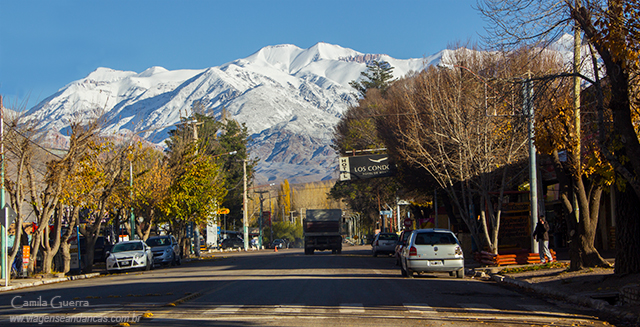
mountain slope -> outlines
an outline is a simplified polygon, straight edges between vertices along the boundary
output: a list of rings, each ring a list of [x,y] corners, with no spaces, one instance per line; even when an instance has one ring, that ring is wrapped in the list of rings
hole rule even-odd
[[[68,136],[70,122],[100,117],[106,122],[105,132],[116,134],[138,133],[152,143],[162,144],[174,124],[180,121],[180,116],[190,116],[192,105],[196,102],[202,103],[213,117],[220,117],[223,106],[233,119],[246,124],[253,139],[250,150],[252,155],[260,159],[257,169],[257,183],[282,180],[288,177],[293,183],[335,178],[336,154],[330,147],[333,128],[349,105],[356,103],[355,92],[347,83],[358,78],[373,59],[388,61],[394,68],[394,76],[400,77],[411,71],[418,71],[424,69],[425,59],[398,60],[385,55],[370,55],[327,43],[319,43],[307,49],[288,44],[264,47],[252,55],[220,66],[197,70],[168,70],[161,67],[152,67],[140,73],[99,68],[82,79],[70,83],[28,111],[25,117],[36,122],[39,128],[50,131],[50,135]],[[438,61],[443,53],[439,53],[426,61]]]
[[[357,103],[355,92],[348,83],[360,78],[360,73],[366,70],[366,64],[376,60],[388,61],[393,68],[394,77],[399,78],[413,71],[419,71],[430,65],[446,64],[453,56],[454,50],[445,50],[428,57],[417,59],[396,59],[383,54],[364,54],[341,46],[324,43],[318,43],[307,49],[288,44],[264,47],[250,56],[215,67],[198,70],[168,70],[161,67],[152,67],[140,73],[102,68],[98,68],[83,79],[70,83],[28,111],[25,116],[47,132],[49,137],[59,139],[69,133],[69,122],[100,117],[106,122],[105,133],[120,134],[137,133],[152,143],[162,145],[173,125],[182,117],[189,116],[194,102],[201,102],[211,116],[219,118],[224,107],[231,118],[247,125],[253,140],[250,146],[251,155],[259,159],[256,180],[258,184],[289,179],[291,183],[323,180],[337,177],[337,154],[330,148],[333,128],[349,105]],[[548,50],[557,52],[566,60],[570,60],[572,37],[566,34]]]

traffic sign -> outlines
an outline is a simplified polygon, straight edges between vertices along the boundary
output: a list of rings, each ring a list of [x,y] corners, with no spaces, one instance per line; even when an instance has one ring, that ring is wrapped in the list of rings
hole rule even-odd
[[[412,226],[412,220],[409,218],[405,218],[404,221],[404,226],[408,228]]]

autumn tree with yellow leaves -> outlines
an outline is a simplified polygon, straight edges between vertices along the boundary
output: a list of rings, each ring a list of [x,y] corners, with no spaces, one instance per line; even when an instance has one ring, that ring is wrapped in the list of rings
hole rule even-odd
[[[640,209],[640,140],[638,136],[638,80],[640,48],[640,4],[636,1],[614,0],[608,1],[586,0],[563,1],[483,0],[479,2],[479,9],[490,22],[487,41],[499,48],[525,44],[543,44],[551,42],[559,35],[573,29],[583,36],[584,42],[590,49],[589,55],[595,68],[590,77],[580,76],[581,80],[591,86],[595,95],[593,107],[597,116],[597,149],[615,171],[616,243],[615,274],[640,273],[640,259],[637,255],[640,251],[640,217],[637,213]],[[585,133],[573,133],[576,138]]]
[[[587,136],[578,143],[576,136],[575,114],[571,89],[573,82],[565,78],[556,78],[552,75],[537,81],[537,92],[535,104],[537,109],[536,118],[536,136],[535,141],[537,149],[541,154],[547,155],[551,158],[560,188],[560,199],[566,213],[564,219],[568,223],[571,270],[579,270],[585,267],[609,267],[610,263],[603,259],[595,247],[595,241],[603,192],[614,180],[613,170],[602,155],[594,136],[597,135],[596,122],[592,119],[582,120],[582,132]],[[574,193],[580,214],[579,220],[574,213]],[[565,153],[562,160],[560,153]]]

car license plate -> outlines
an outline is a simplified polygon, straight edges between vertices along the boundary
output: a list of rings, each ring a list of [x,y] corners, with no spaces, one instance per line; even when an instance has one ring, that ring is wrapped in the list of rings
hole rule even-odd
[[[123,261],[122,263],[121,261],[121,266],[129,266],[131,265],[131,261]]]
[[[443,265],[443,262],[440,260],[431,260],[430,263],[431,266],[438,266]]]

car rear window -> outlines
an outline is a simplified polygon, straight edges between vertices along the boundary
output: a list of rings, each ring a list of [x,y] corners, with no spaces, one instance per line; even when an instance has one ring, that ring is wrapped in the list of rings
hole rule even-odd
[[[396,234],[380,234],[379,239],[380,240],[398,240],[398,235]]]
[[[455,238],[453,234],[448,233],[430,232],[426,232],[424,233],[420,233],[416,235],[415,240],[415,245],[424,245],[445,244],[455,244],[457,243]]]
[[[147,245],[154,247],[156,246],[160,246],[169,245],[170,243],[169,239],[167,238],[155,238],[153,239],[149,239],[146,241]]]

